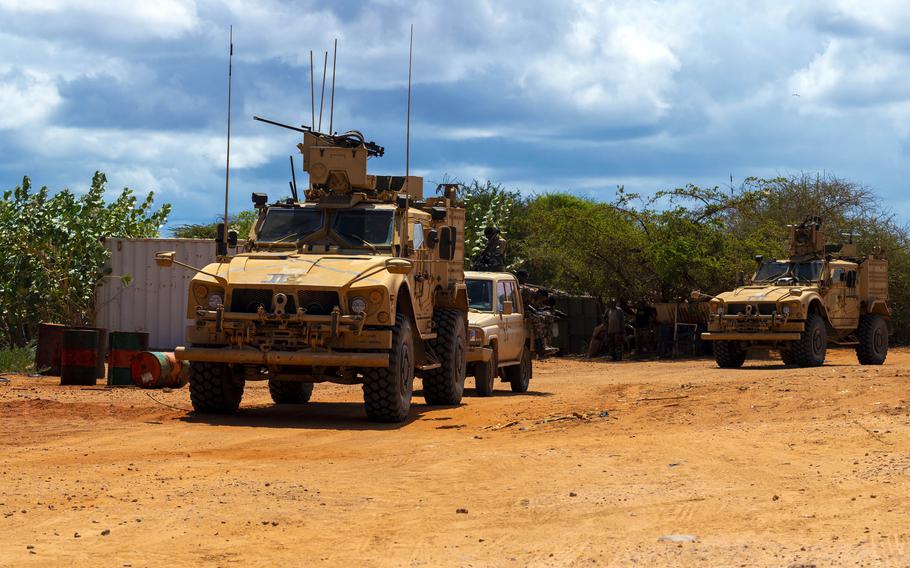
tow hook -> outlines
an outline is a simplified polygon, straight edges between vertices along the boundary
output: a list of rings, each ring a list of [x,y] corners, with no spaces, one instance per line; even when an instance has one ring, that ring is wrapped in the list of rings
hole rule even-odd
[[[339,306],[335,306],[331,314],[331,332],[333,337],[337,337],[339,334],[339,327],[341,313],[338,307]]]

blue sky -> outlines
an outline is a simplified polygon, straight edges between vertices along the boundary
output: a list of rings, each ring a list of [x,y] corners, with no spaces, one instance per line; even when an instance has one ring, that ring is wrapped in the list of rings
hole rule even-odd
[[[415,43],[411,170],[429,181],[487,179],[530,193],[559,189],[610,200],[618,184],[643,194],[688,183],[725,186],[751,175],[770,176],[801,171],[826,171],[872,187],[903,220],[910,220],[910,198],[905,189],[910,141],[910,3],[890,0],[768,1],[555,1],[503,0],[334,2],[220,1],[95,2],[88,0],[0,0],[0,187],[13,187],[26,174],[38,185],[84,191],[96,168],[106,172],[112,188],[128,186],[174,204],[171,224],[212,220],[223,207],[228,25],[234,24],[234,136],[232,140],[232,212],[247,208],[251,191],[266,191],[272,198],[287,194],[288,155],[295,152],[296,135],[252,121],[253,113],[292,123],[309,123],[309,50],[315,50],[319,76],[323,51],[339,38],[335,130],[356,128],[387,148],[386,157],[370,162],[373,173],[404,173],[408,26],[415,24]]]

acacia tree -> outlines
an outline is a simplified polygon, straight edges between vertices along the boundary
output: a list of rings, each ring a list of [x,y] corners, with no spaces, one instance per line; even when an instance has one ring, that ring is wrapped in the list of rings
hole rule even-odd
[[[4,243],[6,251],[0,258],[0,343],[6,346],[22,346],[33,338],[37,324],[42,321],[79,325],[89,323],[94,301],[95,287],[102,277],[102,269],[108,254],[102,243],[102,238],[114,236],[130,238],[155,237],[166,221],[171,206],[166,204],[153,211],[154,194],[150,192],[141,202],[127,187],[109,203],[104,200],[106,176],[96,171],[88,191],[80,197],[66,189],[51,195],[46,186],[34,191],[29,178],[25,177],[21,185],[4,193],[0,208],[0,242]]]

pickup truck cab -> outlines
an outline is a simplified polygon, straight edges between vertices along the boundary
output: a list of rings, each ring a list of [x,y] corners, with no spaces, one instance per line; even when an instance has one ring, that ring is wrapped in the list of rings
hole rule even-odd
[[[514,274],[503,272],[466,271],[465,276],[469,305],[468,316],[468,337],[471,350],[468,355],[468,374],[474,376],[476,392],[480,396],[492,396],[496,376],[509,383],[513,392],[522,393],[527,392],[532,375],[533,339],[532,327],[526,316],[518,281]],[[488,350],[492,353],[488,360],[484,360],[471,354]]]

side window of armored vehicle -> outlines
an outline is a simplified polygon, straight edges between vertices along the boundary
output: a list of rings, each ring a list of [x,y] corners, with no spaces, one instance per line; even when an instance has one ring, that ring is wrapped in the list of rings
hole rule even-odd
[[[344,210],[336,213],[332,228],[337,233],[357,246],[367,243],[376,246],[390,246],[393,232],[393,211],[381,209]]]
[[[466,280],[466,285],[469,302],[469,307],[478,311],[489,312],[493,312],[492,286],[492,282],[487,280]]]
[[[832,284],[837,285],[843,283],[845,280],[845,270],[842,268],[835,268],[832,272]]]
[[[315,209],[295,208],[270,208],[263,222],[259,229],[256,240],[260,242],[295,242],[305,237],[321,227],[323,215],[321,211]]]
[[[423,225],[418,222],[413,224],[413,237],[412,242],[414,250],[418,250],[424,246],[425,240]]]

